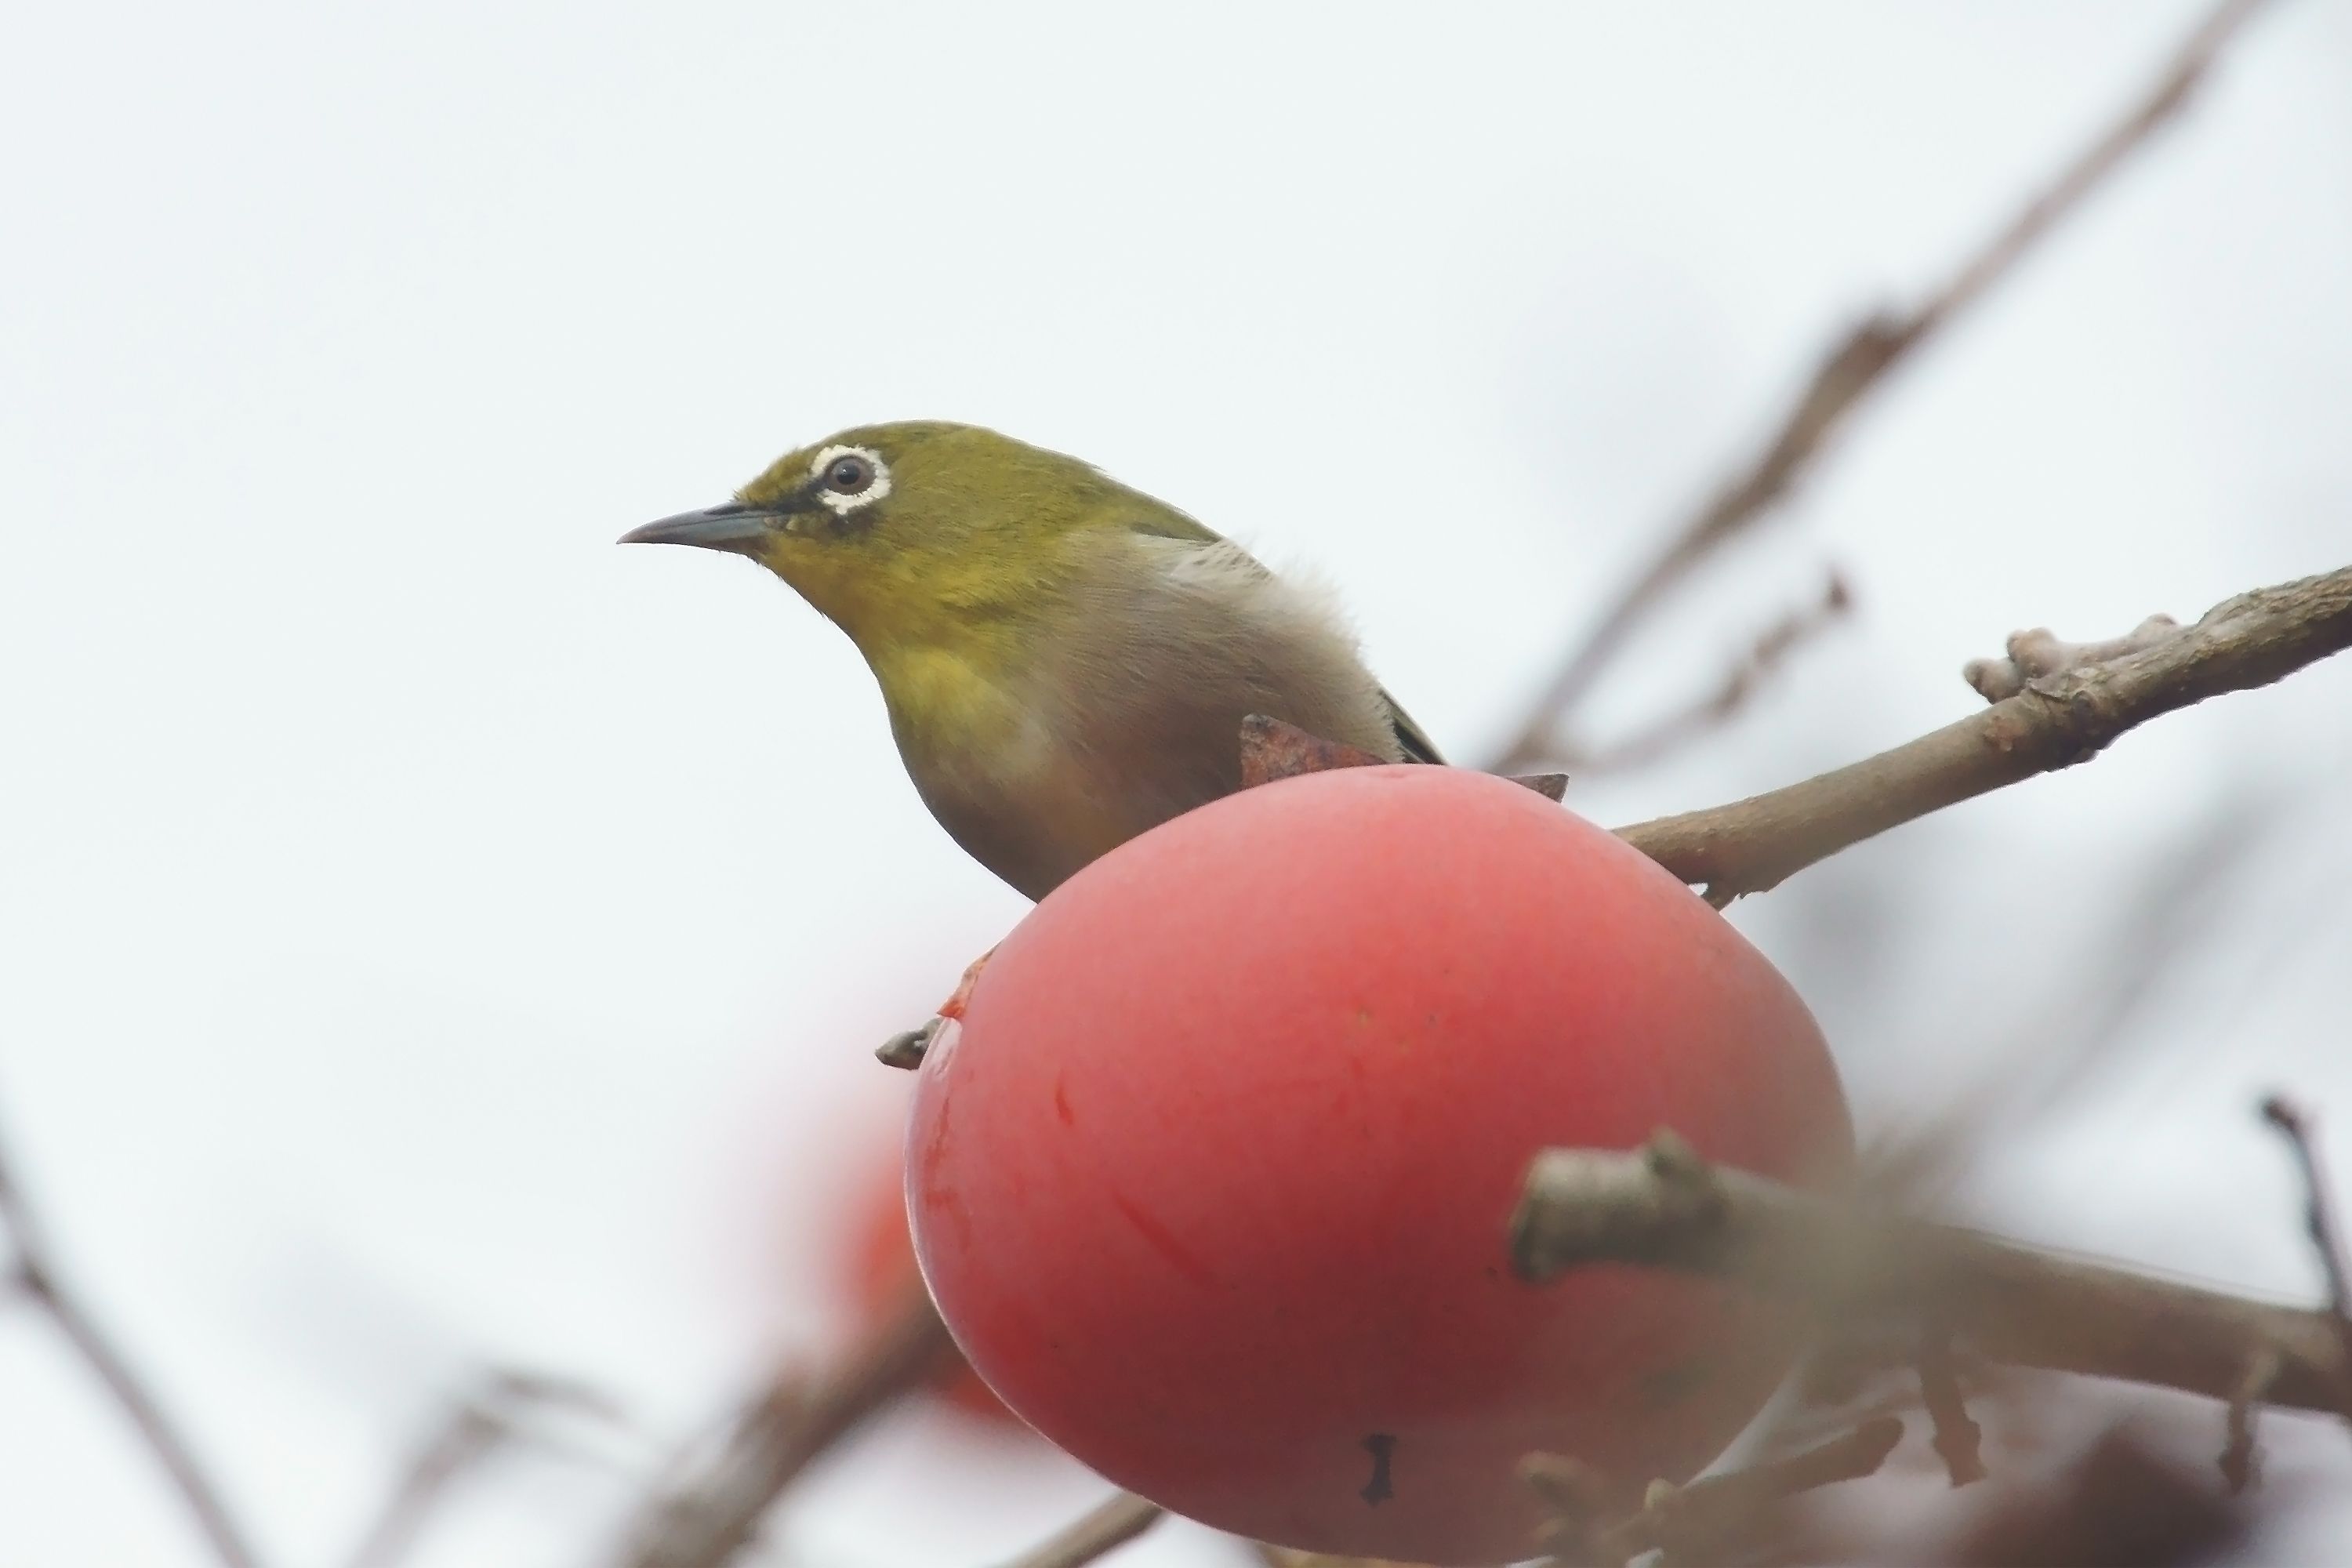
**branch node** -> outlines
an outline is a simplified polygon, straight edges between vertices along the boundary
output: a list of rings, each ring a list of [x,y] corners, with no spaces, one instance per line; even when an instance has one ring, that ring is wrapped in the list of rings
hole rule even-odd
[[[1536,1156],[1511,1225],[1514,1267],[1524,1279],[1539,1279],[1581,1262],[1636,1254],[1663,1260],[1703,1244],[1726,1216],[1726,1200],[1714,1169],[1673,1131],[1661,1129],[1633,1158],[1591,1151],[1549,1149]]]
[[[2212,607],[2192,626],[2165,629],[2156,621],[2143,623],[2136,650],[2034,679],[1987,709],[1863,761],[1739,802],[1620,827],[1617,835],[1717,903],[1776,886],[1794,872],[1902,824],[2084,759],[2124,733],[2157,717],[2226,693],[2263,687],[2352,646],[2352,565],[2307,578],[2240,594]]]
[[[2044,627],[2014,633],[2007,639],[2005,658],[1969,660],[1963,668],[1963,678],[1990,703],[2013,697],[2035,683],[2080,672],[2161,645],[2184,630],[2171,616],[2158,614],[2147,617],[2131,631],[2116,637],[2087,643],[2069,643]]]

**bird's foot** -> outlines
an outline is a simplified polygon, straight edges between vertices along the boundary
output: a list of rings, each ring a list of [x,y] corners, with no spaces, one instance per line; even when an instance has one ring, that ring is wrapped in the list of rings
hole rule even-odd
[[[1252,714],[1244,720],[1240,733],[1241,778],[1244,789],[1302,774],[1345,767],[1381,764],[1386,759],[1362,749],[1322,738],[1297,726],[1265,715]]]
[[[1387,759],[1353,746],[1325,739],[1289,723],[1263,715],[1251,715],[1244,720],[1240,735],[1241,778],[1244,789],[1302,774],[1340,768],[1381,764]],[[1570,775],[1557,773],[1515,776],[1511,780],[1556,802],[1562,800]]]

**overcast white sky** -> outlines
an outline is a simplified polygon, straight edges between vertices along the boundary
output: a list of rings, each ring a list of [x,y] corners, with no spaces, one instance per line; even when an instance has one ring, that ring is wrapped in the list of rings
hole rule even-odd
[[[612,546],[636,521],[721,498],[782,449],[870,418],[958,417],[1082,454],[1343,591],[1385,679],[1457,753],[1491,745],[1565,640],[1855,310],[1927,286],[2137,83],[2197,7],[2171,0],[1600,6],[268,5],[19,6],[0,64],[0,1124],[69,1267],[195,1432],[277,1563],[336,1564],[418,1429],[471,1364],[511,1360],[593,1378],[667,1438],[705,1419],[770,1351],[837,1332],[811,1269],[833,1184],[887,1148],[893,1086],[866,1050],[919,1016],[1023,907],[945,840],[903,781],[869,678],[839,634],[743,562]],[[2352,558],[2352,6],[2283,0],[2177,131],[1878,405],[1779,525],[1727,565],[1611,698],[1622,715],[1702,678],[1836,560],[1862,596],[1857,618],[1699,756],[1570,799],[1612,822],[1778,784],[1965,712],[1958,666],[2021,624],[2093,637]],[[2339,664],[2135,735],[2094,766],[1912,827],[1738,913],[1810,995],[1848,1061],[1867,1131],[1970,1079],[1982,1044],[2051,995],[2152,856],[2253,789],[2293,827],[2230,895],[2217,939],[2144,1032],[2147,1060],[2006,1160],[1979,1201],[2034,1235],[2278,1291],[2309,1291],[2284,1162],[2246,1110],[2256,1088],[2297,1087],[2352,1172],[2343,784],[2352,759],[2352,666]],[[0,1561],[48,1565],[203,1563],[175,1505],[37,1319],[0,1319]],[[872,1567],[992,1561],[1091,1500],[1084,1473],[918,1421],[827,1475],[781,1535],[812,1562]],[[424,1545],[428,1565],[582,1563],[626,1495],[605,1478],[549,1463],[488,1476]],[[1204,1537],[1171,1529],[1131,1552],[1137,1568],[1220,1561]]]

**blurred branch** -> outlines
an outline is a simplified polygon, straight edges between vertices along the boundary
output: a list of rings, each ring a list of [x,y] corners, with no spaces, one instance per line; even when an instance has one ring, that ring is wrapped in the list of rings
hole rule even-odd
[[[1162,1508],[1131,1493],[1118,1493],[1044,1543],[1008,1564],[1006,1568],[1083,1568],[1141,1535],[1166,1516]]]
[[[1981,1457],[1981,1429],[1967,1412],[1949,1333],[1942,1326],[1931,1325],[1922,1331],[1915,1363],[1922,1403],[1931,1423],[1933,1448],[1945,1465],[1952,1487],[1958,1488],[1986,1478]]]
[[[482,1401],[470,1397],[459,1401],[414,1457],[350,1558],[351,1568],[390,1568],[411,1551],[427,1520],[445,1500],[453,1482],[509,1440],[509,1426]]]
[[[1737,1278],[1762,1289],[1800,1297],[1843,1328],[1869,1316],[1934,1323],[1994,1362],[2164,1386],[2226,1402],[2240,1394],[2249,1367],[2266,1352],[2278,1358],[2266,1399],[2273,1405],[2339,1413],[2345,1408],[2347,1351],[2333,1313],[2277,1306],[2009,1243],[1966,1228],[1866,1210],[1704,1162],[1673,1134],[1663,1132],[1639,1152],[1549,1149],[1536,1159],[1510,1227],[1515,1268],[1534,1281],[1584,1265],[1612,1261]]]
[[[2106,660],[2040,676],[1980,712],[1862,762],[1731,805],[1652,820],[1619,829],[1620,836],[1687,882],[1701,885],[1717,906],[1743,894],[1769,889],[1796,871],[1898,825],[2014,783],[2087,760],[2125,732],[2153,718],[2224,693],[2263,686],[2352,645],[2352,566],[2226,599],[2199,620]]]
[[[1601,749],[1583,750],[1564,742],[1559,748],[1559,761],[1578,778],[1647,766],[1734,718],[1789,656],[1842,619],[1852,609],[1852,595],[1843,577],[1833,570],[1820,598],[1788,613],[1753,642],[1715,689],[1684,708],[1657,718],[1643,729]]]
[[[684,1483],[668,1488],[646,1509],[617,1559],[630,1568],[716,1568],[730,1562],[752,1541],[768,1509],[808,1466],[865,1422],[951,1364],[955,1347],[931,1303],[918,1289],[896,1316],[876,1328],[843,1363],[813,1380],[795,1375],[780,1376],[746,1408],[722,1440],[718,1453]]]
[[[1530,1455],[1522,1471],[1559,1517],[1550,1545],[1557,1563],[1622,1563],[1655,1550],[1669,1556],[1713,1556],[1776,1505],[1811,1490],[1877,1473],[1900,1440],[1904,1423],[1889,1415],[1866,1421],[1844,1435],[1796,1455],[1677,1485],[1654,1483],[1638,1512],[1595,1529],[1585,1511],[1593,1487],[1578,1461],[1547,1454]]]
[[[2348,1277],[2345,1242],[2321,1163],[2308,1115],[2284,1096],[2273,1094],[2264,1100],[2260,1110],[2265,1121],[2286,1139],[2294,1153],[2305,1190],[2305,1228],[2322,1266],[2327,1292],[2328,1310],[2336,1328],[2348,1375],[2352,1375],[2352,1279]],[[2352,1413],[2352,1382],[2345,1389],[2347,1413]]]
[[[2275,1348],[2265,1346],[2257,1352],[2228,1404],[2225,1430],[2227,1438],[2218,1464],[2230,1494],[2236,1497],[2249,1489],[2256,1476],[2255,1415],[2262,1403],[2267,1398],[2281,1362]]]
[[[2140,1423],[2112,1426],[2062,1475],[2056,1487],[2013,1488],[1958,1537],[1929,1547],[1937,1555],[1924,1559],[1963,1568],[2018,1568],[2023,1565],[2131,1564],[2135,1568],[2197,1568],[2263,1561],[2246,1553],[2252,1521],[2244,1511],[2159,1455]],[[1809,1563],[1832,1560],[1818,1552],[1788,1560]],[[1902,1542],[1902,1547],[1916,1548],[1916,1532]]]
[[[488,1372],[455,1401],[415,1455],[351,1556],[351,1568],[389,1568],[411,1552],[428,1518],[446,1501],[455,1482],[499,1451],[524,1439],[540,1440],[527,1427],[530,1415],[547,1407],[564,1408],[614,1423],[625,1419],[616,1405],[596,1389],[573,1380],[500,1368]]]
[[[1523,771],[1562,754],[1564,721],[1624,647],[1633,630],[1699,563],[1760,519],[1790,490],[1852,413],[1895,366],[1989,291],[2185,103],[2225,47],[2263,0],[2223,0],[2186,38],[2148,89],[1980,249],[1965,259],[1940,288],[1906,313],[1875,313],[1851,331],[1824,356],[1770,437],[1698,510],[1673,531],[1664,548],[1618,597],[1564,660],[1490,772]]]
[[[1423,1568],[1423,1565],[1397,1563],[1393,1561],[1299,1551],[1262,1542],[1248,1542],[1254,1560],[1266,1568]]]
[[[41,1227],[15,1177],[6,1150],[0,1146],[0,1226],[13,1246],[15,1281],[26,1297],[44,1311],[111,1396],[190,1510],[215,1558],[228,1568],[255,1568],[260,1559],[186,1437],[175,1426],[80,1300],[61,1281]]]
[[[2230,799],[2180,843],[2148,858],[2106,900],[2115,911],[2084,947],[2050,955],[2064,981],[2025,1023],[1991,1037],[1962,1038],[1947,1048],[1979,1066],[1972,1086],[1938,1094],[1924,1121],[1875,1142],[1864,1153],[1864,1170],[1876,1189],[1920,1200],[1950,1184],[1971,1160],[2007,1146],[2033,1118],[2077,1102],[2084,1086],[2167,996],[2166,983],[2210,958],[2218,947],[2228,882],[2276,832],[2276,818],[2260,810],[2261,797]]]

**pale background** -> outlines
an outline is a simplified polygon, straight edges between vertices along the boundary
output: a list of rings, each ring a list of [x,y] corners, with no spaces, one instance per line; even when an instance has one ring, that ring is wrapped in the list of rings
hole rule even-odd
[[[1023,908],[929,823],[898,769],[870,680],[845,638],[744,562],[610,543],[638,521],[719,499],[782,448],[877,417],[959,417],[1083,454],[1344,593],[1377,667],[1444,745],[1474,755],[1497,741],[1556,652],[1855,311],[1926,288],[2138,83],[2196,9],[2172,1],[1595,6],[323,5],[19,5],[0,59],[0,1122],[70,1269],[194,1432],[277,1563],[336,1564],[416,1436],[475,1364],[513,1362],[594,1380],[665,1444],[709,1421],[775,1351],[836,1342],[817,1243],[845,1173],[885,1148],[895,1085],[866,1051],[921,1015]],[[1701,681],[1836,560],[1861,605],[1735,726],[1675,768],[1578,791],[1570,803],[1613,822],[1778,784],[1966,712],[1958,666],[2023,624],[2091,637],[2352,559],[2352,6],[2289,0],[2256,26],[2199,107],[1970,321],[1907,371],[1783,518],[1719,571],[1606,704],[1624,718]],[[2287,1295],[2315,1290],[2284,1158],[2248,1106],[2273,1083],[2304,1095],[2350,1173],[2352,661],[2132,735],[2096,764],[1909,827],[1735,913],[1816,1003],[1876,1131],[2002,1065],[1987,1043],[2053,1001],[2166,850],[2248,797],[2275,828],[2152,1003],[2126,1062],[2008,1142],[1973,1201],[2028,1234]],[[37,1317],[0,1316],[0,1563],[64,1565],[202,1563],[175,1500]],[[823,1473],[777,1534],[780,1558],[878,1568],[1002,1558],[1098,1495],[1076,1467],[917,1418]],[[538,1458],[486,1470],[439,1520],[420,1563],[583,1563],[633,1496],[608,1470]],[[2352,1451],[2315,1423],[2273,1466],[2345,1480]],[[1122,1562],[1227,1561],[1205,1534],[1171,1527]]]

